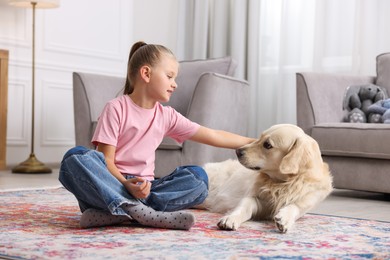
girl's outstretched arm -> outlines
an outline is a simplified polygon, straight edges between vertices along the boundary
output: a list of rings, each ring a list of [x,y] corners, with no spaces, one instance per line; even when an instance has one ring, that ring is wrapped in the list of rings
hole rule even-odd
[[[198,131],[189,139],[193,141],[210,145],[217,147],[226,148],[236,149],[240,147],[250,143],[256,141],[256,139],[243,136],[229,132],[221,130],[216,130],[209,128],[201,126]]]

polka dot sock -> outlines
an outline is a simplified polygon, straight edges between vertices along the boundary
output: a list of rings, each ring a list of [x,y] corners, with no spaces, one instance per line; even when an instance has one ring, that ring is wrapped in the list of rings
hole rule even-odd
[[[133,205],[123,204],[121,207],[135,220],[142,225],[153,227],[171,229],[177,229],[188,230],[192,227],[195,222],[195,218],[193,214],[189,212],[180,211],[172,212],[168,212],[156,211],[152,208],[141,203],[135,206]]]
[[[98,227],[103,226],[116,225],[130,220],[129,216],[113,215],[108,211],[98,210],[97,209],[89,208],[83,212],[80,221],[80,227],[85,228]]]

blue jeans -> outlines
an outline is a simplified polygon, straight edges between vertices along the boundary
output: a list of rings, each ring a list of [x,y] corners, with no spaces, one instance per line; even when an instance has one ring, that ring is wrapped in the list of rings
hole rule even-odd
[[[120,206],[124,203],[135,205],[142,203],[159,211],[174,211],[189,208],[202,203],[208,195],[208,178],[206,172],[200,166],[182,166],[175,169],[173,173],[162,178],[151,181],[151,191],[148,197],[144,199],[135,199],[116,178],[108,171],[103,154],[95,150],[88,149],[80,145],[69,150],[65,155],[61,163],[59,180],[66,189],[73,193],[78,201],[80,209],[83,212],[89,208],[108,210],[115,215],[127,215]]]

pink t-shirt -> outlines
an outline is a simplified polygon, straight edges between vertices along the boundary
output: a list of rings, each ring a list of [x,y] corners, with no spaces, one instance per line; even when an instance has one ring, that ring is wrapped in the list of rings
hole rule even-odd
[[[120,172],[125,175],[127,174],[141,177],[150,180],[154,180],[155,156],[155,152],[164,137],[168,136],[180,143],[192,137],[199,128],[200,125],[191,121],[183,116],[171,107],[162,105],[158,102],[153,109],[145,109],[135,104],[128,95],[123,95],[108,102],[99,117],[96,129],[91,142],[96,145],[100,143],[116,146],[115,163]]]

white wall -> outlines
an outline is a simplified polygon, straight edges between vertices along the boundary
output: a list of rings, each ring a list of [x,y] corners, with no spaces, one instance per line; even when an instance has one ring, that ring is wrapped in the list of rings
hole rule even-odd
[[[134,15],[133,23],[134,41],[142,40],[148,43],[152,43],[161,44],[171,49],[176,54],[177,42],[178,2],[182,0],[135,0],[133,5]]]
[[[176,51],[176,21],[177,13],[176,4],[178,0],[131,0],[62,0],[59,9],[37,9],[36,15],[35,100],[35,153],[40,161],[47,163],[59,163],[64,153],[75,144],[73,108],[72,71],[78,71],[118,76],[124,76],[130,47],[134,41],[143,40],[147,42],[163,44]],[[8,118],[7,127],[7,165],[11,167],[27,159],[31,149],[31,120],[32,64],[32,10],[8,6],[8,0],[0,0],[0,49],[9,50]]]

